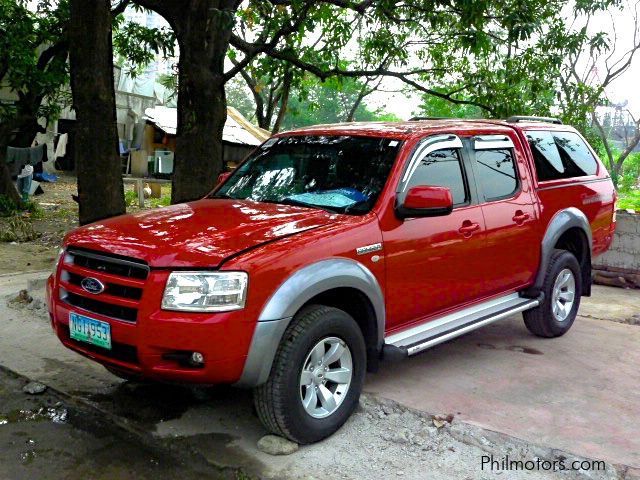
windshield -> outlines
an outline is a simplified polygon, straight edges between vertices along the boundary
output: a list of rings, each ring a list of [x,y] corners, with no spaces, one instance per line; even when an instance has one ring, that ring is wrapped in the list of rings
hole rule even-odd
[[[226,182],[211,198],[251,199],[255,201],[288,204],[320,208],[341,213],[363,214],[372,208],[384,185],[401,144],[398,140],[368,137],[336,136],[291,136],[270,139],[257,149],[248,160],[235,170]]]

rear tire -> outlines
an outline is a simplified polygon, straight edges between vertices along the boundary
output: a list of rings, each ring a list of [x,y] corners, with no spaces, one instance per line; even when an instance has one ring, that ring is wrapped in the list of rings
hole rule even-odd
[[[353,318],[345,312],[336,308],[318,305],[312,305],[300,311],[286,330],[277,351],[268,381],[254,390],[254,403],[260,420],[269,431],[301,444],[314,443],[332,434],[340,428],[357,407],[363,384],[366,366],[366,350],[362,332]]]
[[[579,263],[573,254],[565,250],[554,249],[547,270],[542,289],[544,296],[543,302],[536,308],[523,312],[525,324],[529,331],[537,336],[549,338],[561,336],[570,329],[576,317],[582,292],[582,278]]]

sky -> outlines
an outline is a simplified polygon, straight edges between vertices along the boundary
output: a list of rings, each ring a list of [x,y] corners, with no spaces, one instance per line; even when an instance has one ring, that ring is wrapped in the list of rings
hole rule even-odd
[[[640,14],[640,1],[636,0],[635,2],[629,2],[631,5],[623,11],[615,10],[609,11],[610,15],[604,14],[599,15],[595,23],[595,28],[610,32],[612,38],[615,27],[617,59],[630,48],[634,41],[634,33],[640,40],[640,32],[636,31],[640,25],[636,24],[633,13],[634,5],[638,14]],[[638,51],[633,58],[631,66],[625,73],[612,83],[607,92],[609,98],[612,102],[619,103],[628,101],[627,107],[636,118],[640,118],[640,88],[638,84],[640,80],[640,51]],[[598,71],[604,71],[602,61]]]

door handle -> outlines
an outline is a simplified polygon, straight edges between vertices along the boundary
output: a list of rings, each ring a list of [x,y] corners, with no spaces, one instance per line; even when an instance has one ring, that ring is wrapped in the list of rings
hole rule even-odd
[[[512,218],[513,221],[520,225],[521,224],[526,220],[530,218],[530,215],[527,213],[525,213],[520,210],[518,210]]]
[[[459,232],[460,233],[466,236],[469,236],[474,232],[480,229],[480,225],[477,223],[473,223],[467,220],[466,220],[458,230]]]

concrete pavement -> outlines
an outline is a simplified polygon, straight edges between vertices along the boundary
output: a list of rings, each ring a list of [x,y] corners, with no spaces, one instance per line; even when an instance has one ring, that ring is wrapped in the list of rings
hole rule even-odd
[[[555,339],[540,339],[529,334],[519,316],[496,324],[397,364],[387,366],[368,378],[366,390],[422,411],[452,413],[460,420],[544,445],[607,461],[640,467],[640,327],[580,317],[565,336]]]

